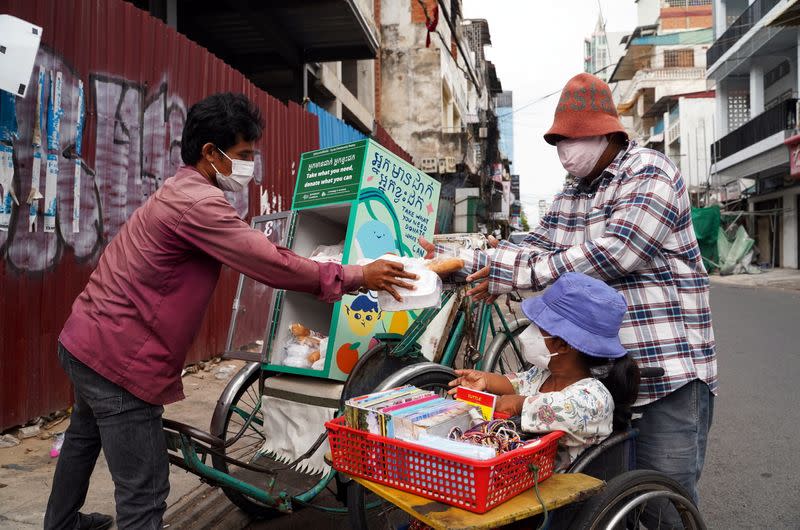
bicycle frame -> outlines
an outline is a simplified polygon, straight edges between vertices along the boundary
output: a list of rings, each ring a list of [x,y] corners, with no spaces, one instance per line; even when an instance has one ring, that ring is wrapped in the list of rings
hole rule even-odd
[[[477,308],[477,348],[479,357],[475,366],[477,370],[481,368],[486,346],[486,341],[490,333],[493,339],[500,330],[510,339],[514,337],[506,319],[497,303],[487,304],[466,301],[471,312]],[[438,315],[440,308],[429,308],[422,311],[403,336],[403,340],[392,350],[392,355],[398,357],[419,355],[416,346],[417,342],[433,319]],[[439,364],[450,367],[454,367],[456,355],[461,345],[467,325],[467,320],[473,316],[461,309],[455,315],[455,324],[449,337]],[[442,295],[441,306],[445,305],[455,293],[457,287],[445,290]],[[492,312],[497,313],[502,329],[498,330],[495,326],[492,316]],[[517,354],[521,354],[518,343],[511,339],[512,346]]]
[[[225,456],[225,447],[236,442],[252,424],[262,425],[258,417],[259,405],[250,413],[238,407],[225,405],[231,402],[233,396],[223,393],[219,400],[212,424],[229,412],[236,414],[245,422],[238,433],[226,443],[216,436],[170,420],[164,420],[164,428],[169,450],[179,454],[169,453],[171,463],[196,475],[209,483],[238,491],[282,513],[291,513],[293,503],[308,505],[327,512],[345,513],[348,509],[317,506],[311,503],[337,475],[333,469],[323,477],[310,489],[298,495],[292,496],[285,491],[273,492],[278,472]],[[466,301],[467,306],[458,310],[454,316],[454,324],[438,364],[452,368],[467,330],[469,319],[474,319],[477,338],[477,346],[480,356],[475,366],[480,369],[489,335],[495,338],[499,332],[510,338],[513,334],[505,317],[496,303],[489,305]],[[439,314],[440,308],[429,308],[422,311],[390,354],[397,356],[421,356],[418,341],[433,319]],[[241,468],[271,475],[266,488],[262,489],[214,468],[205,462],[212,453]],[[443,291],[441,307],[449,301],[459,287],[454,287]],[[250,372],[246,372],[239,377],[241,385]],[[516,341],[510,341],[518,355],[519,347]],[[493,312],[499,319],[499,326],[494,325]],[[263,365],[256,365],[253,369],[262,370],[262,378],[264,374]],[[263,380],[258,389],[263,392]]]
[[[168,450],[177,452],[181,455],[169,453],[170,463],[194,474],[212,485],[234,489],[282,513],[291,513],[294,503],[309,505],[317,495],[323,491],[336,475],[336,471],[332,470],[307,491],[292,497],[285,491],[273,492],[278,472],[225,456],[223,451],[226,444],[221,439],[172,420],[164,420],[164,428]],[[266,489],[261,489],[224,472],[218,470],[206,463],[207,457],[213,453],[240,467],[254,472],[272,475]],[[257,410],[248,416],[244,411],[233,409],[247,422],[262,423],[255,417]],[[312,505],[314,508],[333,513],[346,513],[348,509],[317,506]],[[236,435],[241,437],[244,428]],[[234,444],[236,436],[229,442]]]

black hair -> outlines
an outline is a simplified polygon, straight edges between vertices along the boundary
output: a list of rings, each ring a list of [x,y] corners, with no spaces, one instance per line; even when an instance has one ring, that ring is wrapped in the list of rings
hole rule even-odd
[[[613,144],[617,144],[623,147],[627,147],[629,140],[627,133],[618,131],[611,134],[611,138],[609,139],[609,143]]]
[[[631,415],[631,408],[637,397],[640,383],[640,373],[638,365],[629,353],[622,357],[615,359],[608,359],[591,356],[581,353],[582,360],[590,369],[595,368],[592,372],[597,373],[596,377],[609,391],[614,401],[614,408],[613,427],[615,431],[627,429],[630,425]]]
[[[194,165],[202,158],[202,146],[209,142],[224,151],[241,141],[256,141],[261,137],[264,125],[260,110],[245,95],[227,92],[212,95],[191,106],[188,113],[181,140],[181,156],[185,164]]]

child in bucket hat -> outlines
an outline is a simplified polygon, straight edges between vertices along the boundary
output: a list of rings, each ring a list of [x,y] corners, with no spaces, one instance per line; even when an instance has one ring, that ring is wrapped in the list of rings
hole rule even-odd
[[[450,382],[450,386],[462,386],[498,394],[497,410],[521,417],[523,431],[537,433],[562,430],[568,434],[561,439],[557,467],[562,469],[569,465],[584,449],[605,439],[613,430],[627,427],[630,420],[630,408],[638,392],[639,372],[636,364],[619,341],[618,334],[627,309],[625,301],[621,294],[601,281],[580,273],[569,272],[561,276],[542,296],[525,300],[521,308],[532,324],[519,335],[519,345],[528,371],[503,375],[473,370],[456,370],[458,378]],[[512,348],[502,355],[515,355]]]

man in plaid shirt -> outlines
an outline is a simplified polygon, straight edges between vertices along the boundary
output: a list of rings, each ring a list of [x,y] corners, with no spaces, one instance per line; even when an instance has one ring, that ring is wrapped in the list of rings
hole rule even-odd
[[[641,430],[637,445],[637,467],[661,470],[679,481],[697,502],[697,482],[702,470],[717,384],[717,368],[709,300],[709,283],[693,228],[688,193],[679,171],[665,154],[638,146],[628,139],[612,103],[610,90],[602,80],[589,74],[579,74],[566,84],[546,141],[557,146],[563,166],[574,178],[555,198],[551,209],[519,247],[504,240],[491,252],[476,251],[465,259],[467,280],[481,282],[468,293],[478,300],[492,301],[499,295],[516,290],[543,290],[564,273],[576,271],[601,279],[624,295],[629,309],[618,337],[641,366],[663,367],[664,377],[643,380],[634,411],[642,416],[633,423]]]

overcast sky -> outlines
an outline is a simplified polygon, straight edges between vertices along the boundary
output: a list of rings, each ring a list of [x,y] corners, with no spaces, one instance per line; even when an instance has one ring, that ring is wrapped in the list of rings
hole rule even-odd
[[[551,198],[561,187],[565,173],[559,162],[555,148],[545,143],[542,137],[551,124],[558,94],[533,105],[520,108],[552,91],[560,91],[568,79],[583,70],[583,39],[593,32],[601,5],[608,31],[632,31],[636,24],[636,5],[634,0],[517,0],[463,0],[463,18],[485,18],[489,24],[492,46],[486,48],[487,58],[495,64],[503,89],[513,91],[515,113],[514,134],[514,169],[521,177],[522,201],[531,222],[538,218],[538,200]]]

